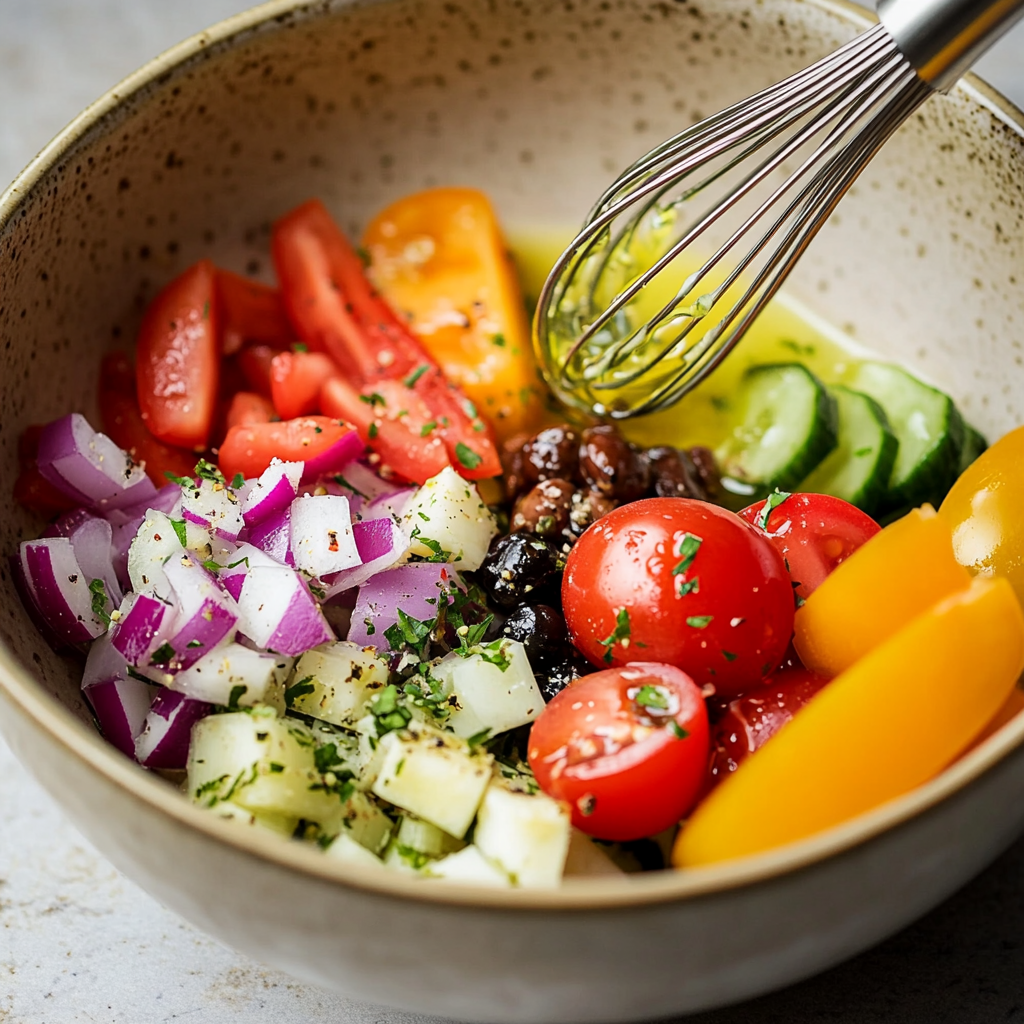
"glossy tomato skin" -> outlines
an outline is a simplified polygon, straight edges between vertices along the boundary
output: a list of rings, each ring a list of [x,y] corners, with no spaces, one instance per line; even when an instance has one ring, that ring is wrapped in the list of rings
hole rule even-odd
[[[204,260],[191,267],[167,285],[149,305],[139,331],[136,360],[137,395],[143,421],[154,436],[167,444],[200,452],[207,446],[213,424],[218,394],[220,351],[214,265],[208,260]]]
[[[624,505],[598,520],[581,536],[568,557],[562,588],[563,606],[572,641],[593,664],[600,666],[623,664],[636,656],[676,665],[702,686],[710,684],[720,696],[731,697],[761,683],[778,665],[792,636],[794,605],[792,589],[782,558],[761,532],[731,512],[705,502],[682,498],[652,498]]]
[[[879,532],[880,526],[870,517],[844,500],[828,495],[813,493],[794,493],[770,510],[766,525],[764,521],[765,502],[759,502],[742,510],[739,515],[762,532],[778,551],[786,563],[798,597],[805,600],[836,567],[866,541]]]
[[[251,422],[230,427],[218,453],[218,465],[228,481],[240,472],[244,478],[257,478],[268,468],[274,457],[286,461],[307,461],[328,451],[351,431],[350,427],[323,416],[307,416],[285,421],[265,422]]]
[[[712,754],[709,772],[709,788],[737,769],[744,759],[762,746],[829,682],[799,665],[780,669],[754,691],[731,701],[712,729]]]
[[[527,757],[543,792],[570,805],[573,825],[595,838],[625,841],[651,836],[677,823],[693,805],[704,783],[709,747],[709,729],[706,709],[699,688],[686,674],[672,666],[654,663],[636,663],[588,675],[555,696],[532,725]]]

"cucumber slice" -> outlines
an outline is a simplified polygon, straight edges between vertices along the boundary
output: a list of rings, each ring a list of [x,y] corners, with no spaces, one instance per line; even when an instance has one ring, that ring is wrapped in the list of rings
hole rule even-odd
[[[986,438],[975,428],[965,423],[965,431],[964,442],[958,467],[958,474],[962,474],[988,447]]]
[[[849,387],[868,395],[881,405],[899,442],[899,447],[889,484],[889,493],[885,501],[886,507],[915,506],[928,501],[937,507],[956,478],[964,442],[964,423],[951,397],[923,383],[904,370],[894,365],[868,362],[860,365]]]
[[[742,416],[731,435],[715,452],[725,475],[749,491],[748,498],[752,501],[776,488],[792,490],[835,448],[837,441],[837,415],[835,402],[819,379],[799,362],[753,366],[743,376],[737,404]]]
[[[899,443],[881,406],[869,396],[840,385],[827,388],[838,406],[838,445],[799,486],[799,490],[833,495],[854,504],[870,515],[879,507],[887,494],[888,484],[897,454]]]

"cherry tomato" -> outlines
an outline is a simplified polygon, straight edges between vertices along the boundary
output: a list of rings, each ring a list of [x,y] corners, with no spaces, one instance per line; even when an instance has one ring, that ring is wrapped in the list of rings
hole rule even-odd
[[[239,472],[246,478],[258,477],[268,467],[273,457],[286,461],[305,461],[325,452],[351,431],[350,427],[323,416],[308,416],[291,420],[235,426],[230,429],[218,453],[219,468],[229,481]]]
[[[230,355],[238,352],[245,342],[259,342],[277,346],[288,346],[294,338],[294,331],[288,319],[279,289],[217,267],[216,274],[216,288],[221,311],[221,344],[223,354]]]
[[[247,384],[249,389],[270,399],[272,394],[271,385],[271,367],[274,358],[284,350],[267,345],[258,344],[245,347],[236,357],[238,366]]]
[[[116,351],[104,357],[100,372],[98,402],[103,432],[145,468],[147,474],[157,487],[167,485],[169,473],[175,476],[188,476],[193,473],[197,458],[196,453],[164,443],[152,435],[143,420],[135,394],[135,372],[128,356]]]
[[[759,529],[782,555],[791,577],[797,597],[805,600],[835,568],[867,540],[880,531],[879,525],[859,509],[843,500],[829,495],[810,493],[793,493],[778,501],[778,495],[744,508],[738,515]]]
[[[799,666],[778,670],[755,691],[730,702],[714,727],[712,735],[712,755],[709,783],[713,785],[735,770],[746,757],[757,750],[797,713],[828,681]]]
[[[335,363],[324,353],[298,352],[281,352],[272,359],[270,373],[271,395],[274,407],[281,419],[290,419],[317,411],[319,407],[319,393],[324,382],[339,372]]]
[[[543,792],[570,805],[573,825],[590,835],[607,840],[627,841],[656,834],[678,822],[694,803],[704,779],[709,747],[708,717],[699,687],[685,673],[670,665],[643,662],[591,674],[555,696],[532,725],[527,757]]]
[[[138,401],[144,423],[155,437],[168,444],[199,451],[207,446],[213,422],[217,397],[220,354],[218,335],[218,304],[215,297],[215,268],[209,260],[203,260],[187,270],[167,285],[148,306],[138,335],[136,370]]]
[[[574,645],[596,666],[623,664],[638,656],[676,665],[702,685],[711,684],[719,695],[732,697],[762,682],[777,666],[792,636],[794,605],[791,584],[781,557],[761,532],[731,512],[702,501],[680,498],[651,498],[624,505],[598,520],[582,535],[568,556],[562,587],[563,609]]]
[[[233,396],[226,412],[226,430],[236,426],[245,426],[261,423],[268,423],[274,420],[277,414],[273,405],[270,401],[261,395],[252,392],[238,391]]]

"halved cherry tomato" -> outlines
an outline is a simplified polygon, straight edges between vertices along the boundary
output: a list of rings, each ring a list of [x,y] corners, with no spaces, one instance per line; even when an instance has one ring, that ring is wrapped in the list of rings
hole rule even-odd
[[[397,382],[384,380],[359,392],[338,376],[326,382],[321,393],[320,406],[328,415],[345,420],[355,426],[364,442],[380,456],[383,464],[406,480],[423,483],[447,467],[449,462],[443,440],[430,411],[416,393]]]
[[[236,426],[246,426],[273,421],[277,415],[273,404],[261,395],[252,392],[240,391],[234,394],[228,407],[226,415],[226,430]]]
[[[703,782],[709,747],[708,717],[699,687],[684,673],[669,664],[637,663],[591,674],[555,696],[532,725],[527,757],[543,792],[570,805],[573,824],[587,834],[604,839],[626,841],[656,834],[678,822],[694,803]]]
[[[837,497],[814,493],[792,493],[779,502],[779,494],[745,508],[738,514],[762,531],[783,557],[790,574],[797,596],[805,600],[834,569],[866,541],[879,532],[881,526],[853,505]]]
[[[202,260],[167,285],[148,306],[138,336],[136,371],[138,399],[143,421],[154,436],[168,444],[199,451],[207,447],[215,412],[219,373],[218,308],[215,286],[215,268],[209,260]]]
[[[426,404],[443,437],[451,465],[466,478],[477,479],[500,474],[501,468],[492,430],[479,417],[476,410],[444,376],[427,350],[367,280],[362,262],[321,203],[312,200],[288,214],[274,226],[272,249],[289,315],[303,341],[314,351],[327,352],[354,387],[375,386],[383,380],[401,381],[407,388],[415,390]]]
[[[792,635],[794,604],[792,589],[782,558],[761,532],[733,513],[705,502],[681,498],[651,498],[624,505],[598,520],[580,538],[568,556],[562,590],[565,619],[575,646],[596,666],[622,664],[641,656],[678,666],[702,685],[711,684],[720,696],[733,697],[760,684],[778,666]]]
[[[221,311],[221,342],[223,354],[230,355],[239,351],[246,342],[258,342],[283,347],[289,345],[294,337],[294,331],[288,319],[279,290],[221,268],[216,268],[216,288]]]
[[[271,396],[274,407],[281,419],[290,419],[317,411],[319,407],[319,396],[321,388],[325,381],[339,373],[338,367],[329,357],[322,353],[297,351],[280,353],[273,358],[270,371]]]
[[[273,457],[286,461],[305,461],[326,451],[351,431],[350,427],[324,416],[308,416],[290,420],[231,427],[218,453],[219,468],[229,481],[239,472],[246,478],[258,477],[269,465]]]
[[[98,402],[103,432],[141,464],[152,481],[159,487],[166,485],[169,473],[175,476],[189,476],[196,466],[196,454],[178,447],[166,444],[152,435],[143,420],[135,394],[136,374],[129,357],[120,351],[105,356],[101,365]]]
[[[272,397],[271,380],[270,376],[273,359],[284,350],[267,345],[257,345],[246,346],[236,357],[238,365],[251,390],[260,394],[269,399]]]
[[[777,670],[758,690],[729,702],[724,713],[715,724],[712,735],[712,758],[709,773],[709,783],[713,785],[737,769],[743,760],[762,746],[784,726],[828,681],[800,666]]]

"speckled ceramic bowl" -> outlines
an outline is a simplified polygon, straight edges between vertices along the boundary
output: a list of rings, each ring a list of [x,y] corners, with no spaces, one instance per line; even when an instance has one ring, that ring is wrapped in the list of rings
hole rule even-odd
[[[19,430],[76,408],[91,413],[100,352],[131,339],[144,304],[158,286],[201,254],[254,274],[267,271],[268,223],[293,204],[319,194],[352,231],[390,198],[439,182],[480,185],[493,196],[508,226],[575,223],[612,174],[670,131],[817,58],[868,24],[861,9],[824,0],[394,0],[380,3],[271,3],[192,39],[142,69],[83,113],[0,198],[0,493],[11,492]],[[551,1022],[650,1018],[740,1000],[820,970],[884,937],[934,905],[997,855],[1024,825],[1024,721],[1015,722],[920,791],[808,842],[758,858],[698,871],[576,883],[556,892],[489,892],[376,875],[206,816],[102,743],[79,696],[79,666],[46,650],[0,568],[0,725],[14,748],[88,837],[123,871],[167,905],[226,942],[309,981],[418,1011],[494,1021]],[[863,177],[792,279],[792,288],[809,306],[870,345],[916,365],[952,392],[971,421],[994,436],[1024,420],[1024,130],[1019,112],[974,80],[923,108]],[[7,554],[40,526],[11,507],[0,522],[0,550]]]

